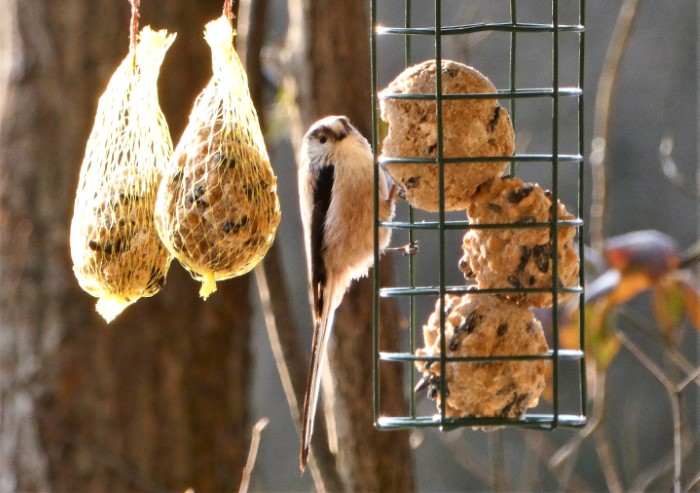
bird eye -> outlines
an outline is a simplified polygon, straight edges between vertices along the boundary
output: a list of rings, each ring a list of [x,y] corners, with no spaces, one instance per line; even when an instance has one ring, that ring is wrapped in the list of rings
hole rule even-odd
[[[319,138],[319,142],[322,144],[325,144],[327,141],[327,137],[325,135],[321,135]]]

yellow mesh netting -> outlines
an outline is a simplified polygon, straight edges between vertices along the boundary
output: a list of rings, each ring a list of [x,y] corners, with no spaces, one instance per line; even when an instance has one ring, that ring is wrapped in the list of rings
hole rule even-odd
[[[157,80],[164,56],[176,36],[145,27],[139,34],[138,43],[116,70],[99,102],[93,128],[88,140],[80,174],[71,226],[70,245],[75,274],[82,288],[99,299],[95,308],[109,323],[127,306],[142,297],[151,296],[161,290],[172,257],[159,240],[153,222],[153,213],[157,189],[165,165],[172,155],[172,143],[167,124],[158,103]]]
[[[200,295],[205,299],[216,290],[216,281],[248,273],[265,255],[272,243],[280,220],[280,212],[276,183],[254,106],[250,96],[246,73],[232,45],[234,33],[228,18],[222,17],[207,24],[204,36],[212,51],[213,77],[197,98],[187,126],[169,164],[159,189],[156,207],[156,224],[162,240],[170,251],[195,278],[202,281]]]

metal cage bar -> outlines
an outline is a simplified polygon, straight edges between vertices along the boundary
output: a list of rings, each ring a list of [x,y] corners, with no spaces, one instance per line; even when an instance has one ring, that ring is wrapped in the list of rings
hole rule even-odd
[[[379,269],[374,269],[373,325],[374,415],[375,427],[385,430],[432,426],[448,429],[461,426],[512,426],[539,429],[554,429],[558,427],[582,427],[586,421],[586,372],[584,354],[583,307],[583,268],[579,269],[579,286],[565,288],[558,285],[558,231],[563,225],[577,228],[579,258],[582,264],[584,252],[582,212],[584,208],[583,189],[584,167],[583,108],[585,0],[578,0],[578,23],[560,23],[560,0],[551,0],[551,22],[521,22],[517,0],[501,0],[508,4],[510,21],[489,23],[480,22],[457,25],[443,25],[443,0],[432,0],[433,26],[417,27],[413,25],[415,11],[412,0],[404,0],[402,26],[383,26],[378,17],[378,7],[384,0],[370,0],[370,41],[372,108],[372,147],[375,154],[375,192],[378,188],[378,167],[394,163],[437,164],[439,193],[438,208],[433,220],[417,221],[413,208],[408,207],[408,220],[381,221],[375,213],[375,266],[381,261],[378,249],[379,227],[407,231],[409,242],[413,243],[417,232],[436,234],[440,256],[437,265],[437,286],[418,283],[416,261],[411,255],[407,260],[407,277],[404,285],[388,287],[380,285]],[[441,70],[436,71],[436,88],[433,94],[397,94],[380,97],[435,101],[437,121],[437,150],[435,158],[392,158],[381,156],[379,109],[379,84],[380,56],[386,56],[379,44],[381,40],[400,36],[404,67],[414,64],[414,37],[433,39],[433,58],[439,67],[443,57],[443,36],[465,36],[483,32],[509,35],[508,86],[487,94],[442,94]],[[413,389],[416,383],[415,361],[434,361],[440,364],[441,375],[446,375],[446,363],[454,361],[467,362],[522,361],[525,360],[548,360],[552,367],[552,393],[551,413],[526,413],[522,418],[446,417],[446,386],[443,378],[439,389],[441,403],[437,413],[421,416]],[[444,185],[445,164],[509,160],[508,174],[517,176],[520,166],[530,165],[550,167],[553,218],[560,194],[560,171],[574,169],[577,183],[576,219],[522,224],[470,224],[468,220],[448,220],[445,208]],[[466,357],[446,356],[445,317],[445,295],[466,293],[551,293],[553,301],[552,314],[552,346],[546,354],[522,356],[494,356]],[[549,227],[552,245],[552,288],[516,288],[480,289],[467,285],[449,285],[446,280],[445,245],[447,232],[476,229],[534,228]],[[443,151],[443,101],[493,98],[507,100],[515,130],[522,110],[518,102],[528,100],[550,101],[551,107],[551,144],[549,152],[518,153],[511,156],[481,157],[470,156],[445,158]],[[551,85],[547,87],[519,86],[518,57],[524,52],[519,47],[526,37],[535,34],[550,36]],[[383,351],[379,344],[381,299],[406,300],[408,313],[407,351]],[[440,309],[440,357],[416,356],[418,337],[417,301],[422,297],[438,297]],[[382,414],[380,377],[382,364],[404,364],[408,374],[406,378],[409,388],[405,415],[389,416]],[[579,296],[579,349],[561,348],[559,328],[559,296],[563,293],[573,293]],[[560,40],[562,35],[576,36],[578,40],[578,75],[573,86],[561,85]],[[561,102],[570,99],[576,100],[576,150],[563,152],[559,136]],[[577,362],[578,402],[564,410],[561,405],[562,363]],[[374,202],[376,212],[380,203],[376,192]]]

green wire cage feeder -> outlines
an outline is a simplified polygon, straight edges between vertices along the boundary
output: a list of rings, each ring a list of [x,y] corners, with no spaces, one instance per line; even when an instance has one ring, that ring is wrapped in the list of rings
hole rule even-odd
[[[375,221],[375,241],[380,228],[392,228],[394,243],[419,244],[419,253],[398,258],[396,285],[381,285],[378,268],[374,275],[374,419],[378,429],[514,426],[548,429],[586,425],[586,386],[583,325],[583,194],[583,160],[584,0],[552,0],[548,2],[457,2],[449,0],[403,0],[403,12],[395,11],[396,0],[371,0],[371,47],[373,106],[372,144],[377,163],[391,176],[403,198],[392,221]],[[388,415],[382,404],[381,374],[389,365],[403,365],[407,399],[401,415]],[[380,347],[382,300],[391,298],[406,316],[407,330],[401,330],[398,350]],[[480,9],[487,3],[489,20],[478,20]],[[375,250],[375,265],[382,261],[380,252]]]

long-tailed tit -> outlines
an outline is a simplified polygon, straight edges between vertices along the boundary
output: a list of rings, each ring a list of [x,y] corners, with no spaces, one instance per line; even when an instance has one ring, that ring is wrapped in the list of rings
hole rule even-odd
[[[303,472],[307,461],[320,386],[320,372],[333,322],[335,312],[352,280],[366,276],[374,260],[373,210],[374,159],[370,146],[365,138],[353,127],[346,116],[329,116],[314,123],[303,138],[300,165],[298,172],[301,213],[305,236],[305,245],[312,295],[314,327],[310,368],[303,410],[300,465]],[[389,190],[384,172],[379,168],[379,220],[390,221],[394,214],[394,188]],[[379,232],[379,250],[383,251],[390,241],[390,230],[382,227]]]

